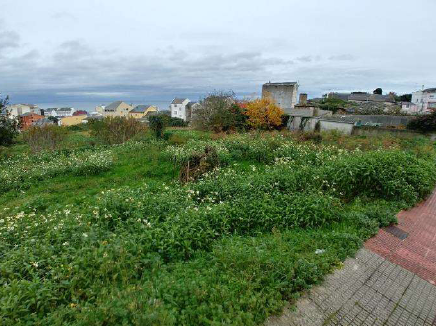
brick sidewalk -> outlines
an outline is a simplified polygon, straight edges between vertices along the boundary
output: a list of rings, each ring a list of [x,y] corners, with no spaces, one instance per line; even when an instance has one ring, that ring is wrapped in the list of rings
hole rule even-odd
[[[421,325],[436,326],[436,190],[426,201],[408,211],[404,211],[398,214],[399,225],[383,228],[376,236],[365,243],[365,248],[360,250],[355,258],[350,258],[346,260],[343,268],[327,276],[323,284],[314,288],[303,296],[296,304],[296,311],[285,309],[281,316],[271,318],[266,322],[266,326],[315,326],[338,325]]]
[[[378,235],[366,242],[364,247],[378,254],[391,262],[401,266],[433,284],[436,284],[436,190],[426,201],[408,211],[404,211],[398,214],[398,225],[394,227],[385,228],[379,231]]]

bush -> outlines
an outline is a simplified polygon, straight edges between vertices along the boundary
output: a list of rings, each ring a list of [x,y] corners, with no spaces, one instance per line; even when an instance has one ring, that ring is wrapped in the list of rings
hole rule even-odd
[[[408,129],[414,130],[425,133],[434,132],[436,132],[436,110],[433,110],[430,114],[426,115],[422,115],[410,121],[407,126]]]
[[[0,146],[9,146],[13,143],[19,132],[19,124],[17,120],[10,118],[8,113],[5,108],[8,102],[8,98],[2,99],[0,97]]]
[[[33,152],[38,152],[42,150],[54,150],[58,148],[61,143],[65,140],[68,130],[64,127],[50,124],[39,127],[40,126],[32,126],[26,130],[23,134],[23,138]]]
[[[214,92],[199,102],[199,107],[192,113],[193,117],[193,126],[201,130],[211,130],[217,133],[225,131],[244,129],[246,119],[243,115],[243,111],[236,103],[234,92]]]
[[[145,132],[146,128],[145,125],[140,122],[136,119],[131,117],[127,118],[123,117],[107,117],[101,120],[94,119],[88,122],[91,135],[101,142],[105,144],[118,144],[123,143],[132,138],[140,134]]]
[[[155,137],[159,139],[163,137],[163,135],[165,127],[165,116],[161,115],[154,115],[156,116],[151,116],[149,119],[149,126],[155,136]]]
[[[282,123],[282,117],[284,112],[275,102],[275,101],[268,97],[260,99],[257,99],[246,103],[245,115],[248,117],[247,121],[248,125],[255,129],[271,130],[279,127]]]

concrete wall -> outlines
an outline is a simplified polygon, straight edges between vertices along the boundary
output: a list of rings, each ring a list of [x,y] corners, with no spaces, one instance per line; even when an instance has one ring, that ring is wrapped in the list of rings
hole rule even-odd
[[[291,117],[288,123],[288,129],[291,130],[296,131],[301,130],[301,124],[303,119],[305,120],[304,124],[303,131],[314,131],[316,128],[317,123],[319,122],[319,118],[313,118],[298,116],[294,116],[292,117]]]
[[[327,131],[336,130],[342,133],[349,135],[351,135],[353,131],[354,125],[353,123],[342,122],[340,121],[320,120],[320,131]]]
[[[360,121],[363,126],[367,123],[377,123],[382,125],[380,126],[406,126],[410,120],[414,119],[414,117],[406,116],[401,116],[379,115],[348,115],[344,116],[335,116],[335,119],[339,119],[343,121],[352,122],[356,122]]]
[[[262,97],[271,97],[285,112],[289,112],[297,103],[298,84],[290,83],[289,84],[285,83],[267,83],[262,86]]]
[[[364,126],[358,127],[356,126],[353,131],[353,135],[368,136],[385,136],[385,135],[397,137],[402,138],[411,138],[419,136],[423,136],[423,134],[415,132],[408,130],[399,129],[395,129],[376,127]]]

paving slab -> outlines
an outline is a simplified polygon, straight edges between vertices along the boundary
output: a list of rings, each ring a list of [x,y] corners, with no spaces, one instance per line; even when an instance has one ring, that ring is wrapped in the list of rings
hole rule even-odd
[[[362,249],[358,251],[356,257],[347,259],[342,268],[327,276],[322,285],[313,288],[300,298],[294,307],[285,309],[282,315],[269,318],[264,325],[271,326],[313,326],[344,325],[405,325],[409,326],[422,325],[427,326],[436,325],[436,191],[426,201],[412,209],[398,214],[399,223],[395,228],[383,229],[373,238],[367,241]]]

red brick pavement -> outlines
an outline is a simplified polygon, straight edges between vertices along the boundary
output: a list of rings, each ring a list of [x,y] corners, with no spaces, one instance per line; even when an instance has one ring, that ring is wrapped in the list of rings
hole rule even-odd
[[[365,243],[365,247],[392,262],[401,266],[433,284],[436,284],[436,190],[426,201],[407,211],[403,211],[398,214],[398,223],[397,227],[410,234],[404,241],[382,229],[379,232],[376,236],[370,239]]]

